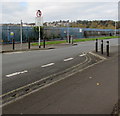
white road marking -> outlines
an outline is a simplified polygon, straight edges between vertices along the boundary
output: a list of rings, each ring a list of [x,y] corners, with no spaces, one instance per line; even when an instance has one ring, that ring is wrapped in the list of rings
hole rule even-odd
[[[22,52],[12,52],[8,53],[3,53],[6,54],[15,54],[24,53]]]
[[[100,83],[96,83],[98,87],[100,84]]]
[[[82,55],[78,55],[81,57],[87,55],[85,54],[80,54]]]
[[[92,52],[88,52],[91,54],[95,56],[100,58],[101,59],[105,60],[108,59],[104,57],[99,55]]]
[[[51,63],[47,64],[42,66],[40,66],[44,68],[45,67],[51,66],[55,64],[56,63]]]
[[[64,61],[69,61],[75,58],[66,58],[68,59],[64,59]]]
[[[89,77],[89,79],[92,79],[92,77]]]
[[[29,72],[27,70],[23,70],[25,71],[17,72],[10,74],[6,75],[6,77],[10,77],[21,74]]]

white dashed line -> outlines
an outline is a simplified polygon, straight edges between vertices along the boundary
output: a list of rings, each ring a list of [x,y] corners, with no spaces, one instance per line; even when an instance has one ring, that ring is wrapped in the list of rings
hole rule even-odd
[[[92,79],[92,77],[89,77],[89,79]]]
[[[6,75],[6,77],[10,77],[21,74],[29,72],[27,70],[23,70],[25,71],[17,72],[10,74]]]
[[[75,58],[66,58],[68,59],[64,59],[64,61],[69,61]]]
[[[42,68],[54,65],[56,63],[51,63],[41,66]]]

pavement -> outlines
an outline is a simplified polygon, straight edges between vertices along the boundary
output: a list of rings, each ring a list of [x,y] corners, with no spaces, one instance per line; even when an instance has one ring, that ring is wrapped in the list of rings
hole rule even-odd
[[[54,49],[63,47],[67,47],[76,45],[76,43],[72,44],[65,43],[57,44],[46,45],[44,49],[42,44],[40,48],[38,47],[40,46],[36,46],[32,45],[32,42],[29,50],[28,47],[28,43],[22,43],[22,46],[20,43],[16,43],[15,46],[14,51],[13,49],[13,45],[11,44],[6,44],[0,45],[2,49],[1,50],[2,53],[10,52],[21,51],[27,51],[40,50]]]
[[[76,74],[72,75],[65,79],[55,83],[49,86],[47,86],[41,89],[18,100],[3,107],[3,114],[111,114],[112,111],[115,104],[117,103],[118,99],[118,51],[117,46],[113,46],[112,48],[111,46],[111,52],[110,57],[106,60],[86,69],[81,72],[77,72]]]
[[[15,49],[13,51],[13,45],[11,44],[6,44],[0,45],[0,48],[2,49],[0,49],[2,53],[10,52],[19,51],[25,51],[40,50],[55,49],[57,49],[62,47],[66,48],[64,47],[68,47],[83,43],[85,42],[79,42],[71,44],[67,43],[56,44],[46,45],[46,46],[44,49],[42,45],[40,49],[39,46],[36,46],[32,45],[32,43],[33,43],[35,42],[31,42],[30,50],[29,48],[28,50],[28,43],[22,43],[22,46],[20,43],[16,43],[15,45]],[[118,39],[116,37],[114,40],[115,42],[112,41],[112,39],[108,39],[103,41],[108,41],[112,42],[112,44],[116,43],[116,40],[118,43]],[[91,41],[87,41],[84,43],[91,43]]]

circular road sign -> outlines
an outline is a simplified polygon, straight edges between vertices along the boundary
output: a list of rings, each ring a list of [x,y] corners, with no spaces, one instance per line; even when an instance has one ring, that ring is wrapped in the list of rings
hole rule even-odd
[[[41,17],[42,13],[40,10],[37,10],[36,16],[39,17]]]

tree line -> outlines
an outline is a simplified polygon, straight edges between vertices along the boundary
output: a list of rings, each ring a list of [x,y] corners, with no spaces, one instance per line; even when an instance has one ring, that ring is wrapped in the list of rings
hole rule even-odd
[[[91,21],[85,20],[69,21],[70,20],[65,21],[63,20],[64,21],[61,20],[59,21],[49,22],[52,24],[56,26],[56,25],[60,27],[64,27],[67,26],[68,22],[69,22],[69,26],[72,27],[88,28],[92,28],[103,29],[115,29],[115,25],[116,25],[116,28],[119,29],[120,29],[120,21],[116,21],[116,22],[112,20],[95,20]],[[46,24],[47,23],[43,24],[46,25]]]

